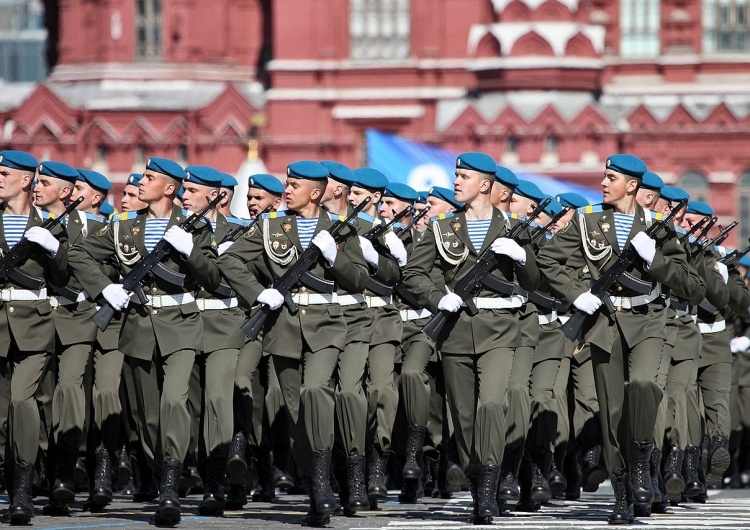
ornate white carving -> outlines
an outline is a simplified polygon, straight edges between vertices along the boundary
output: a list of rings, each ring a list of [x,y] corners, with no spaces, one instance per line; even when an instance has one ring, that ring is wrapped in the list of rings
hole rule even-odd
[[[565,49],[569,41],[579,33],[589,40],[597,54],[603,53],[606,29],[602,26],[586,24],[579,24],[572,22],[508,22],[486,25],[475,25],[470,29],[468,47],[469,56],[473,56],[479,43],[483,37],[490,33],[500,42],[501,56],[507,56],[519,38],[530,33],[536,33],[550,45],[555,56],[560,57],[565,56]]]

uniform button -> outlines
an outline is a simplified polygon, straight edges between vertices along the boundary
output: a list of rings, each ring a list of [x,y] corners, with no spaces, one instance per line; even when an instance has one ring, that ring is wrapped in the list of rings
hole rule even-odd
[[[157,292],[157,288],[155,287],[152,288],[152,293],[156,293]]]
[[[306,286],[305,288],[304,286],[300,288],[300,292],[305,292],[307,291]]]
[[[301,309],[301,313],[302,315],[306,315],[306,311],[304,308],[302,311]],[[12,308],[11,309],[12,311]]]
[[[158,312],[158,310],[154,309],[152,310],[152,314],[157,314]]]
[[[623,289],[622,286],[618,285],[618,289],[617,287],[618,292],[622,292]]]
[[[10,307],[9,310],[10,313],[13,313],[15,311],[14,307]]]
[[[200,291],[204,292],[205,291],[205,287],[201,286],[200,289]]]

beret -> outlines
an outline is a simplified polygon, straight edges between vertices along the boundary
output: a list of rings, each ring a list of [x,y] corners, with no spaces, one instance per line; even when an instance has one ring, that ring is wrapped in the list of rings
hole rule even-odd
[[[305,160],[291,163],[287,166],[287,176],[293,178],[315,180],[323,180],[328,178],[329,172],[327,168],[318,162]]]
[[[393,197],[403,201],[412,203],[417,200],[418,195],[416,191],[407,184],[393,182],[388,184],[385,190],[385,197]]]
[[[651,189],[656,191],[660,191],[664,186],[663,180],[655,173],[650,171],[646,171],[642,177],[641,188]]]
[[[495,178],[497,181],[503,184],[512,189],[515,189],[519,182],[519,180],[515,173],[506,167],[499,165],[496,166]]]
[[[739,260],[739,265],[750,268],[750,255],[746,254]]]
[[[61,162],[49,161],[39,164],[39,174],[64,180],[70,183],[75,183],[79,177],[79,172],[67,164]]]
[[[575,208],[579,208],[584,207],[589,205],[589,202],[582,196],[576,193],[572,192],[563,192],[565,193],[558,194],[556,198],[559,203],[564,207]]]
[[[282,195],[284,190],[284,186],[280,180],[269,174],[257,174],[249,177],[248,180],[248,188],[254,188],[261,189],[278,196]]]
[[[386,188],[389,182],[386,176],[378,170],[373,168],[366,167],[364,168],[358,168],[353,171],[354,179],[352,185],[374,191],[383,190]]]
[[[100,214],[107,218],[114,213],[114,208],[109,202],[105,201],[100,205],[99,212]]]
[[[551,199],[547,206],[544,208],[544,212],[548,215],[552,217],[556,215],[562,211],[563,206],[552,197],[550,196],[545,196],[544,199]]]
[[[417,192],[417,197],[416,202],[420,204],[426,204],[428,196],[429,196],[429,192],[425,191],[419,191],[421,192]]]
[[[630,154],[615,154],[608,157],[606,161],[606,167],[620,173],[641,179],[647,170],[645,163],[639,158]]]
[[[112,185],[106,177],[100,173],[89,169],[77,169],[79,175],[78,180],[83,181],[95,188],[101,191],[107,191],[112,189]]]
[[[148,159],[146,166],[146,169],[171,177],[178,180],[183,180],[185,177],[185,170],[177,163],[171,160],[164,158],[153,157]]]
[[[16,169],[34,172],[39,165],[37,159],[28,153],[16,150],[5,150],[0,152],[0,166]]]
[[[182,199],[183,201],[184,187],[180,186],[178,190],[177,189],[176,197],[181,203]]]
[[[514,190],[514,194],[522,196],[533,200],[539,202],[543,201],[547,196],[533,182],[526,180],[519,179],[519,183]]]
[[[680,201],[684,199],[689,199],[690,195],[686,191],[681,188],[674,186],[670,186],[666,185],[661,189],[660,194],[662,198],[668,201]]]
[[[686,209],[686,213],[696,214],[700,215],[709,216],[713,216],[715,212],[711,206],[704,202],[695,200],[689,201]]]
[[[136,173],[131,173],[128,178],[126,185],[132,185],[136,187],[139,187],[140,182],[143,176],[142,174]]]
[[[498,167],[492,157],[484,153],[476,152],[466,152],[459,155],[456,160],[456,168],[478,171],[484,173],[494,175]]]
[[[465,205],[463,203],[456,200],[454,191],[451,189],[440,187],[432,187],[427,194],[429,195],[445,201],[449,203],[456,208],[461,208]]]
[[[238,184],[238,181],[231,175],[227,173],[221,172],[222,178],[221,187],[232,189]]]
[[[224,178],[222,173],[210,166],[191,165],[185,168],[185,176],[184,181],[196,184],[213,187],[221,187]]]
[[[350,186],[354,183],[355,178],[352,170],[344,164],[334,161],[328,160],[324,160],[320,162],[329,172],[329,177],[345,185]]]

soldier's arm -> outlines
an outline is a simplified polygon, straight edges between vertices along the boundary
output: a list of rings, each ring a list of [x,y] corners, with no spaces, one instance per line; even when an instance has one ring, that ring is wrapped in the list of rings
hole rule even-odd
[[[357,237],[349,237],[339,247],[334,263],[330,268],[338,284],[347,291],[353,293],[361,293],[365,290],[369,273],[367,264],[364,257]]]
[[[438,311],[437,307],[445,292],[441,292],[431,279],[431,271],[440,271],[440,265],[435,244],[435,238],[431,224],[421,241],[417,244],[403,272],[403,282],[406,287],[415,297],[420,304],[434,313]]]
[[[98,264],[106,262],[112,264],[115,251],[112,225],[108,225],[98,232],[90,235],[81,242],[70,249],[68,263],[73,274],[93,299],[101,295],[102,290],[113,282],[104,273]]]
[[[702,251],[695,255],[694,262],[698,273],[703,280],[706,287],[706,294],[705,298],[715,307],[721,309],[725,308],[729,303],[730,293],[716,265],[715,259],[711,256],[707,256]]]
[[[541,274],[536,261],[536,256],[539,248],[531,242],[531,234],[528,229],[516,240],[526,252],[526,261],[524,265],[514,261],[514,272],[520,286],[529,291],[538,290],[541,286]]]
[[[670,288],[670,290],[679,289],[687,289],[688,294],[696,295],[690,290],[700,287],[693,284],[688,271],[687,258],[684,247],[678,240],[674,231],[669,230],[666,236],[657,242],[655,255],[651,265],[646,271],[649,276]]]
[[[45,266],[48,275],[47,279],[52,285],[63,286],[67,284],[70,276],[70,272],[68,264],[69,258],[68,239],[66,231],[58,224],[50,232],[56,237],[60,244],[58,250],[54,256],[47,252],[43,252],[45,259]]]
[[[729,277],[727,285],[730,295],[729,308],[737,314],[745,314],[750,306],[750,295],[739,272],[734,266],[729,269]]]
[[[401,271],[395,259],[389,254],[387,247],[384,243],[376,243],[376,248],[379,252],[378,266],[373,275],[375,279],[384,284],[390,286],[394,286],[401,280]]]
[[[549,285],[551,294],[557,296],[566,304],[570,305],[581,294],[588,290],[588,286],[576,275],[572,275],[571,271],[582,271],[586,264],[582,254],[579,221],[575,216],[564,230],[560,231],[544,245],[536,259],[537,265]]]
[[[190,273],[197,282],[208,290],[213,290],[220,284],[221,278],[221,273],[215,262],[215,250],[212,244],[212,233],[209,225],[205,225],[193,235],[194,246],[191,253],[185,261],[185,264]]]
[[[702,278],[701,278],[692,262],[688,262],[688,280],[685,284],[671,285],[669,286],[673,294],[687,301],[692,305],[698,305],[706,296],[706,285]]]
[[[261,231],[256,229],[252,234],[241,238],[231,245],[228,250],[219,257],[216,263],[219,270],[233,290],[250,305],[254,304],[257,297],[265,288],[251,271],[255,270],[253,264],[263,260],[263,245]]]

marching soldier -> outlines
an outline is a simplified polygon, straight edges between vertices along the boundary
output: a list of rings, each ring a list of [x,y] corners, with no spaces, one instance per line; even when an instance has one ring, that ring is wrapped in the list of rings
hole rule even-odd
[[[138,193],[140,182],[144,175],[137,173],[132,173],[129,176],[126,184],[123,189],[121,200],[122,212],[137,211],[147,208],[146,203],[139,199]]]

